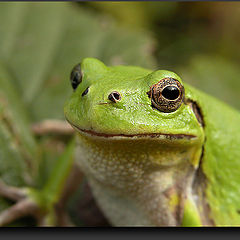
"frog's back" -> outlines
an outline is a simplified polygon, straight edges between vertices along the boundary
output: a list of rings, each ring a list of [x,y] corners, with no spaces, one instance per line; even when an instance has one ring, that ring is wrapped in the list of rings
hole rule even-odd
[[[239,188],[240,177],[240,113],[234,109],[212,97],[195,90],[195,100],[200,107],[203,116],[206,142],[205,141],[203,156],[201,163],[201,169],[206,178],[205,180],[207,202],[210,208],[210,217],[216,225],[240,225],[240,186]]]

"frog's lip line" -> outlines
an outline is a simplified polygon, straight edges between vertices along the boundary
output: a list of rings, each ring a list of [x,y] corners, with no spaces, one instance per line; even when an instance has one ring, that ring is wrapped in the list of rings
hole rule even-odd
[[[93,136],[101,137],[106,138],[113,138],[118,137],[131,138],[135,137],[140,138],[149,137],[154,138],[163,137],[166,139],[172,140],[179,139],[191,139],[198,138],[194,135],[180,134],[174,134],[156,133],[151,133],[133,134],[109,134],[94,132],[96,131],[82,129],[77,126],[71,122],[67,119],[67,120],[75,129],[79,131],[87,134]]]

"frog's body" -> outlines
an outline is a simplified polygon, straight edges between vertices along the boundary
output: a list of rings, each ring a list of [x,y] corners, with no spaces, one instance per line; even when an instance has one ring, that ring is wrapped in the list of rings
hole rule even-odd
[[[196,148],[191,146],[184,147],[178,150],[178,145],[169,147],[170,141],[163,143],[164,139],[160,137],[153,138],[143,137],[119,137],[112,139],[103,139],[96,137],[90,139],[85,136],[79,136],[79,145],[81,146],[77,151],[77,157],[81,156],[79,162],[80,166],[89,178],[89,182],[93,190],[95,196],[107,217],[111,220],[114,225],[175,225],[179,223],[181,212],[180,206],[188,190],[187,185],[191,188],[193,177],[193,167],[189,164],[189,160],[196,154]],[[175,197],[176,205],[172,203]]]
[[[240,151],[239,147],[240,141],[240,114],[221,102],[185,84],[184,88],[180,77],[169,71],[152,71],[137,67],[125,66],[106,67],[103,63],[96,59],[88,58],[83,60],[80,71],[79,65],[72,73],[72,79],[75,90],[71,98],[65,105],[65,117],[78,132],[78,146],[76,154],[78,163],[88,179],[94,195],[100,207],[113,225],[121,226],[128,225],[132,226],[193,225],[240,225],[240,191],[238,185],[240,178]],[[164,95],[163,91],[170,85],[176,96]],[[162,96],[173,98],[168,100]],[[160,90],[162,95],[159,97]]]

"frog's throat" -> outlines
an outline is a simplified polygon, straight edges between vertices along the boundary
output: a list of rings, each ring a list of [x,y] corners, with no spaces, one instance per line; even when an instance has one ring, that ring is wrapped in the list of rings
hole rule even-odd
[[[133,134],[109,134],[101,133],[90,130],[82,129],[77,126],[71,122],[67,119],[66,119],[72,127],[78,131],[79,132],[81,132],[87,135],[98,137],[109,138],[120,138],[118,137],[127,138],[142,138],[146,137],[155,138],[161,138],[171,140],[190,139],[196,139],[197,137],[198,136],[187,134],[175,134],[157,133],[151,133]]]

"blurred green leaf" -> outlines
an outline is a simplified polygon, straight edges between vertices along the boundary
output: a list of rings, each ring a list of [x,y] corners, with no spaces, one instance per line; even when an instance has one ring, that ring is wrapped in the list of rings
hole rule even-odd
[[[154,65],[154,59],[152,56],[152,49],[153,41],[151,37],[142,32],[126,30],[115,26],[111,19],[99,16],[89,11],[84,10],[76,4],[72,3],[1,3],[0,14],[0,22],[8,22],[8,28],[1,28],[0,33],[0,54],[4,57],[3,61],[9,68],[19,89],[24,101],[27,106],[33,120],[36,121],[47,118],[63,118],[63,105],[72,90],[69,83],[69,74],[74,65],[80,62],[83,57],[96,57],[108,64],[126,64],[141,65],[145,67],[150,67]]]
[[[117,20],[119,24],[129,27],[140,28],[151,28],[154,20],[167,18],[173,14],[176,8],[177,4],[176,2],[136,2],[138,1],[132,2],[108,2],[110,1],[103,2],[89,1],[88,4],[93,7],[113,16]]]
[[[1,178],[9,184],[17,185],[21,185],[25,182],[32,183],[32,178],[36,173],[38,166],[37,146],[34,138],[30,130],[30,124],[27,112],[16,90],[12,84],[12,79],[5,69],[0,64],[0,135],[0,172]]]
[[[63,104],[72,92],[69,77],[72,67],[86,57],[96,57],[108,64],[123,64],[140,65],[144,67],[153,67],[156,61],[152,55],[154,40],[148,33],[144,32],[127,30],[116,25],[112,19],[82,8],[81,4],[60,2],[62,3],[0,3],[0,21],[6,24],[1,24],[0,29],[0,124],[0,178],[10,185],[21,186],[33,185],[39,188],[45,185],[64,149],[66,143],[69,139],[60,139],[51,135],[37,138],[32,135],[31,123],[53,118],[63,119]],[[13,203],[0,197],[0,211]]]
[[[184,80],[197,88],[237,108],[240,109],[239,93],[240,85],[240,81],[239,77],[240,75],[240,71],[239,66],[235,63],[219,56],[212,56],[198,55],[191,59],[191,61],[185,66],[179,67],[175,70]]]
[[[0,179],[8,184],[19,187],[23,187],[27,185],[34,185],[37,176],[38,164],[37,146],[33,136],[30,131],[29,119],[28,119],[26,110],[15,88],[12,84],[12,79],[4,67],[0,65],[0,147]],[[12,202],[4,198],[0,197],[0,211],[12,205]],[[20,221],[16,221],[12,224],[15,226],[24,226],[28,225],[31,226],[33,221],[28,222],[28,219],[23,219]]]

